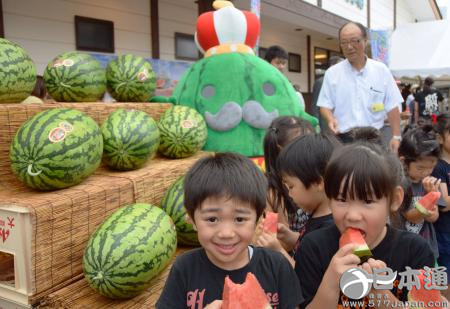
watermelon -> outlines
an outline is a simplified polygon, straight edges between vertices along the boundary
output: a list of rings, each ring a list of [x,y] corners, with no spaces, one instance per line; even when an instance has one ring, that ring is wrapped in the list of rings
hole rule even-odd
[[[33,90],[36,83],[36,67],[24,49],[18,45],[6,39],[0,38],[0,103],[8,102],[13,103],[21,102],[29,96]]]
[[[201,149],[205,144],[207,136],[207,131],[206,124],[203,118],[198,112],[191,108],[184,106],[174,106],[166,111],[161,117],[158,126],[160,130],[161,140],[159,148],[159,152],[163,155],[170,158],[184,158],[192,155]]]
[[[359,245],[354,249],[353,254],[357,255],[361,259],[361,263],[362,263],[368,260],[372,255],[371,251],[366,243],[362,234],[360,230],[353,228],[348,228],[341,236],[339,242],[339,247],[342,247],[350,243]]]
[[[250,272],[248,272],[244,284],[236,284],[231,281],[228,276],[225,278],[225,282],[224,286],[221,309],[268,309],[272,308],[269,303],[266,295],[264,291],[258,281],[256,277]]]
[[[184,176],[181,176],[169,187],[164,196],[161,203],[161,207],[172,219],[175,225],[177,233],[178,242],[182,244],[195,246],[199,245],[197,234],[192,225],[186,221],[187,215],[186,210],[184,206]]]
[[[266,216],[265,217],[263,226],[263,230],[268,233],[275,234],[276,236],[277,232],[278,218],[278,214],[273,212],[266,212]]]
[[[55,101],[68,102],[89,102],[96,101],[101,99],[106,89],[106,85],[105,70],[101,67],[100,63],[89,54],[77,52],[66,52],[58,56],[49,63],[45,69],[43,78],[47,89],[49,93]]]
[[[148,61],[141,57],[128,54],[124,55],[119,55],[116,59],[109,62],[106,71],[107,88],[109,92],[117,101],[124,102],[147,102],[154,94],[156,86],[156,77],[151,65]]]
[[[151,280],[166,267],[175,252],[177,244],[175,228],[169,216],[158,207],[147,204],[140,203],[122,207],[111,215],[101,224],[90,238],[85,249],[83,259],[83,271],[90,286],[104,296],[116,299],[131,298],[149,287]]]
[[[47,109],[37,114],[21,125],[12,142],[10,150],[11,167],[15,174],[29,187],[40,190],[49,190],[65,188],[79,183],[93,173],[101,162],[103,147],[103,141],[100,129],[94,120],[78,110],[63,108]]]
[[[434,208],[442,193],[438,192],[429,192],[415,203],[415,207],[422,215],[426,216],[430,215],[430,211]]]
[[[421,269],[421,273],[417,276],[419,280],[420,286],[419,290],[414,284],[411,289],[408,293],[408,300],[411,304],[409,309],[416,309],[429,308],[420,306],[420,304],[424,304],[426,306],[432,302],[433,304],[437,304],[443,301],[439,290],[433,289],[436,287],[431,286],[432,289],[429,290],[425,289],[425,285],[428,284],[425,280],[426,276],[425,274],[425,270]],[[433,308],[443,308],[440,306],[433,306]],[[416,306],[412,306],[415,304]]]
[[[103,124],[101,128],[104,144],[104,150],[103,159],[106,164],[111,167],[118,170],[131,170],[139,168],[152,156],[156,153],[159,145],[159,130],[155,121],[145,112],[136,110],[132,110],[118,109],[110,114]]]

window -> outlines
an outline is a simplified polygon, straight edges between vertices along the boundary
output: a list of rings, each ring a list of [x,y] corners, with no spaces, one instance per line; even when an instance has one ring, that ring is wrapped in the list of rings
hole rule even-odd
[[[193,61],[198,60],[199,56],[197,47],[195,43],[194,35],[187,34],[183,33],[175,33],[175,57],[176,59]]]
[[[288,53],[288,70],[291,72],[296,72],[300,73],[301,71],[301,56],[298,54],[292,53]]]
[[[114,53],[114,25],[112,21],[103,20],[79,16],[75,16],[75,24],[76,46],[76,50],[94,51]]]

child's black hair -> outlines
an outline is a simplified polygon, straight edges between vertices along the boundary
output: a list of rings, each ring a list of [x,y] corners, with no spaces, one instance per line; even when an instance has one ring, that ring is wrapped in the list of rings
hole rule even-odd
[[[271,124],[266,133],[263,144],[264,148],[264,154],[266,174],[268,181],[269,192],[271,192],[269,203],[274,211],[278,212],[278,208],[283,204],[289,216],[293,214],[297,211],[297,207],[290,198],[286,189],[282,183],[281,177],[276,165],[277,158],[282,148],[284,147],[295,138],[306,134],[315,132],[312,126],[308,121],[301,118],[293,116],[282,116],[274,119]]]
[[[324,180],[325,182],[325,191],[328,198],[333,199],[343,198],[346,199],[367,201],[387,197],[390,204],[393,199],[395,186],[399,185],[400,179],[401,164],[395,164],[397,159],[383,150],[380,146],[369,143],[355,143],[344,146],[334,152],[326,169]],[[395,171],[391,170],[395,167]]]
[[[222,197],[239,200],[244,203],[249,203],[256,210],[257,220],[261,216],[266,206],[267,181],[264,175],[254,162],[242,155],[233,153],[217,153],[212,156],[205,157],[197,161],[188,172],[184,181],[184,201],[187,212],[193,220],[195,210],[200,207],[207,198],[214,197],[218,198]]]
[[[332,135],[318,134],[308,134],[295,139],[287,146],[283,148],[277,160],[277,166],[280,173],[295,177],[299,179],[307,189],[313,184],[320,183],[324,176],[326,167],[333,151],[341,145],[339,141]]]
[[[404,133],[398,151],[398,155],[404,158],[405,165],[408,166],[412,162],[414,162],[421,158],[428,156],[439,158],[440,154],[440,148],[438,143],[432,126],[428,125],[422,127],[412,128]]]
[[[266,51],[264,59],[268,62],[270,63],[273,59],[277,58],[284,59],[288,59],[288,55],[286,51],[281,47],[276,45],[272,46],[270,46]]]
[[[437,117],[437,121],[435,126],[434,127],[435,130],[437,134],[438,134],[443,138],[446,133],[450,133],[450,113],[447,112],[442,114]]]
[[[349,131],[348,132],[349,136],[352,138],[353,142],[363,142],[374,143],[384,148],[385,148],[385,144],[384,144],[382,136],[379,130],[373,127],[369,126],[365,126],[361,127],[357,127],[353,128]]]

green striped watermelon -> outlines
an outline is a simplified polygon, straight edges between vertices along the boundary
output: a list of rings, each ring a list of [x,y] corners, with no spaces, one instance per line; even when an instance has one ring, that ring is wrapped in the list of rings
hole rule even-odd
[[[24,49],[18,45],[6,39],[0,38],[0,103],[8,102],[13,103],[20,102],[27,98],[31,93],[36,83],[36,67]]]
[[[154,94],[156,86],[156,77],[151,65],[148,61],[141,57],[129,54],[124,55],[119,55],[116,59],[109,62],[106,71],[106,75],[108,91],[117,101],[124,102],[147,102]]]
[[[184,176],[181,176],[169,187],[164,196],[161,203],[161,207],[172,219],[175,225],[177,233],[177,238],[179,243],[187,245],[199,245],[197,234],[192,225],[186,221],[187,214],[184,205]]]
[[[100,63],[88,54],[77,52],[67,52],[58,56],[49,63],[46,68],[43,76],[48,93],[57,101],[66,102],[93,102],[101,99],[106,89],[106,83],[105,70],[101,67]]]
[[[34,189],[45,190],[59,189],[78,184],[94,172],[101,162],[103,147],[103,141],[100,129],[94,120],[78,110],[63,108],[55,108],[38,113],[23,124],[17,132],[11,145],[10,156],[12,169],[25,184]]]
[[[192,155],[201,149],[205,144],[207,136],[207,129],[206,124],[203,118],[198,112],[191,108],[184,106],[174,106],[166,111],[161,117],[158,126],[160,130],[161,139],[159,148],[159,152],[165,156],[171,158],[184,158]]]
[[[90,286],[104,296],[111,298],[131,298],[149,287],[151,279],[166,267],[175,252],[177,244],[175,228],[172,221],[168,215],[158,207],[147,204],[138,203],[120,208],[104,221],[90,238],[86,247],[83,258],[83,268],[85,276]]]
[[[110,114],[103,124],[101,128],[104,144],[104,150],[103,159],[106,164],[111,167],[118,170],[131,170],[139,168],[152,156],[157,152],[160,138],[159,130],[155,121],[145,112],[136,110],[132,110],[118,109]]]

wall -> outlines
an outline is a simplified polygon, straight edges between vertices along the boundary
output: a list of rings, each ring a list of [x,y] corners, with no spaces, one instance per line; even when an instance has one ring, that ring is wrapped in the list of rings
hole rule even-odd
[[[366,26],[367,24],[367,9],[366,4],[367,6],[366,0],[364,0],[364,5],[362,9],[360,9],[355,5],[348,2],[344,0],[323,0],[322,3],[322,7],[323,9],[345,18],[349,20],[359,22]],[[390,1],[388,0],[377,0],[375,1],[371,1],[371,6],[373,2],[383,1]]]
[[[129,0],[125,1],[115,0],[41,0],[37,1],[23,0],[3,0],[3,8],[5,31],[5,37],[19,44],[26,49],[37,66],[38,74],[42,74],[47,64],[59,53],[75,50],[75,38],[74,15],[78,15],[95,18],[109,20],[114,22],[114,36],[116,53],[131,53],[147,57],[151,57],[151,42],[150,9],[148,0]]]

